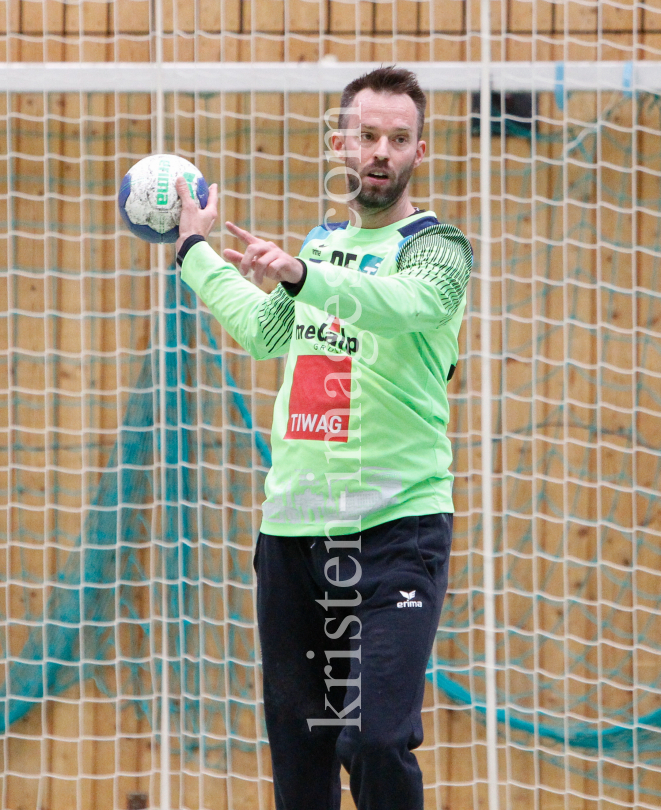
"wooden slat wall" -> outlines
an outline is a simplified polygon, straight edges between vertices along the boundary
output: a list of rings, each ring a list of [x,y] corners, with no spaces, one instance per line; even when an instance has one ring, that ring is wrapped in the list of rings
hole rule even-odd
[[[44,223],[59,223],[65,235],[87,229],[93,206],[96,225],[115,223],[115,202],[79,201],[75,188],[111,187],[133,161],[125,155],[149,151],[151,103],[147,96],[120,99],[53,96],[28,95],[11,100],[11,112],[22,122],[12,167],[23,194],[7,202],[0,186],[0,218],[7,220],[7,205],[25,235],[12,243],[13,265],[29,272],[0,285],[2,307],[20,309],[10,333],[0,332],[1,343],[36,352],[117,352],[148,347],[151,323],[147,313],[133,329],[118,317],[87,331],[80,326],[83,312],[113,313],[119,307],[148,313],[156,297],[150,280],[110,275],[116,267],[147,270],[155,257],[148,247],[124,236],[104,250],[91,239],[81,243],[45,230]],[[289,0],[163,0],[166,60],[314,61],[328,54],[343,60],[479,60],[479,2],[400,0],[390,3]],[[193,156],[209,179],[218,179],[224,191],[220,217],[246,224],[295,252],[305,231],[320,218],[321,172],[313,161],[322,149],[316,122],[324,111],[318,96],[225,95],[224,101],[177,98],[177,146],[199,145]],[[554,594],[569,595],[546,560],[522,561],[513,539],[530,532],[529,554],[559,549],[559,529],[543,506],[526,514],[526,503],[538,495],[541,482],[513,474],[523,458],[533,470],[553,445],[554,425],[525,436],[526,426],[543,424],[570,389],[575,400],[595,403],[595,387],[572,368],[533,389],[530,353],[521,348],[540,335],[542,315],[560,327],[536,344],[541,355],[560,364],[567,357],[596,364],[600,350],[592,331],[574,331],[571,346],[558,336],[569,314],[562,292],[544,290],[533,261],[516,265],[514,283],[506,279],[515,249],[504,240],[496,217],[497,306],[505,297],[518,314],[493,334],[493,350],[507,354],[503,373],[493,390],[525,391],[523,398],[508,398],[501,429],[510,437],[496,461],[503,476],[499,507],[518,510],[509,520],[502,564],[514,566],[531,593],[547,575]],[[83,695],[72,690],[12,726],[3,748],[4,806],[14,810],[124,807],[128,792],[146,792],[157,802],[149,727],[129,710],[121,711],[86,682]],[[656,9],[622,3],[493,1],[494,59],[658,59],[661,51],[661,14]],[[117,417],[99,403],[116,395],[118,376],[110,364],[99,364],[91,381],[84,363],[61,365],[59,377],[43,361],[18,362],[12,383],[26,389],[14,416],[9,440],[19,443],[26,471],[15,471],[11,482],[45,494],[38,505],[49,503],[44,446],[55,427],[72,437],[48,463],[70,469],[68,487],[85,489],[81,469],[102,459],[84,458],[78,432],[116,426]],[[9,2],[0,1],[0,58],[15,61],[148,61],[152,55],[150,0]],[[425,713],[426,743],[439,745],[420,754],[427,781],[443,783],[428,790],[427,806],[461,810],[485,801],[484,787],[468,786],[484,774],[484,730],[475,718],[439,700],[429,689]],[[437,181],[448,169],[439,157],[414,183],[415,199],[475,234],[478,230],[477,143],[450,116],[468,116],[467,101],[436,94],[430,101],[429,140],[463,159],[449,187]],[[502,805],[518,810],[534,805],[543,810],[601,810],[584,762],[574,757],[571,787],[589,798],[564,801],[565,772],[509,746],[510,784]],[[244,778],[227,779],[210,768],[201,777],[193,765],[173,755],[173,769],[186,772],[173,784],[175,805],[230,810],[273,806],[268,787]],[[474,444],[457,450],[456,566],[464,565],[475,545],[479,522],[479,457]],[[256,391],[250,400],[257,426],[266,430],[279,368],[276,362],[248,366],[232,359],[231,350],[226,359],[240,387]],[[628,348],[615,345],[607,359],[621,371],[612,373],[615,408],[602,410],[602,428],[618,430],[618,408],[632,409]],[[514,172],[529,155],[529,142],[508,138],[501,177],[494,177],[494,192],[526,197],[532,190],[518,187]],[[52,559],[37,542],[28,550],[3,549],[1,558],[11,579],[20,580],[26,568],[54,575]],[[532,606],[533,597],[510,594],[497,603],[500,619],[511,624],[532,607],[537,629],[555,625],[556,608]],[[47,538],[55,519],[55,510],[9,510],[4,506],[7,524]],[[535,210],[532,205],[516,236],[540,247],[540,237],[559,227],[550,206]],[[604,538],[595,529],[571,524],[565,540],[579,560],[590,561]],[[591,597],[612,595],[588,566],[574,566],[568,584]],[[568,463],[585,463],[592,473],[617,467],[622,458],[570,447]],[[604,319],[605,305],[595,288],[574,291],[585,324]],[[473,397],[455,419],[473,437],[479,433],[479,402]],[[536,195],[552,199],[559,181],[558,168],[536,173]],[[640,484],[655,486],[656,460],[640,449],[636,463]],[[100,160],[89,162],[84,183],[77,135],[81,127],[96,127],[98,138],[79,139]],[[640,213],[635,222],[638,243],[655,243],[656,219]],[[637,254],[638,285],[651,288],[657,276],[651,257]],[[626,494],[615,505],[617,520],[626,528],[636,520],[634,497]],[[234,773],[255,779],[258,766],[254,754],[235,752]],[[615,565],[630,565],[630,547],[608,537],[605,552]],[[550,96],[544,96],[538,110],[555,132],[562,117]],[[592,491],[583,491],[577,507],[586,521],[600,519]],[[575,96],[570,113],[580,120],[591,121],[593,98]],[[471,318],[461,334],[464,352],[479,344],[479,322]],[[538,665],[561,678],[562,671],[551,650],[542,645]],[[630,301],[621,300],[615,323],[629,329],[636,324]],[[22,592],[7,586],[6,603],[14,616],[23,615]],[[586,273],[613,261],[607,249],[593,249]],[[56,518],[71,536],[81,524],[80,515],[70,511]],[[479,362],[473,359],[465,372],[469,390],[479,391]],[[654,197],[658,177],[639,174],[641,196]],[[603,206],[599,215],[602,233],[622,226]],[[7,647],[19,652],[27,634],[14,625]],[[660,419],[641,417],[643,434],[657,437]],[[607,763],[603,776],[627,782],[627,770]],[[58,389],[60,407],[46,411],[45,387]],[[37,585],[30,592],[32,610],[38,614],[46,596]],[[652,574],[639,574],[638,584],[651,593],[659,582]],[[567,205],[565,229],[576,223],[583,212]],[[88,387],[101,393],[88,409],[80,394]],[[560,282],[564,268],[561,250],[553,247],[555,264]],[[39,278],[44,267],[65,269],[62,277]],[[652,571],[658,568],[658,557],[647,551],[642,562]],[[631,283],[631,267],[620,263],[621,286]],[[256,519],[254,512],[246,521],[246,554]],[[576,429],[570,439],[590,444],[589,432]],[[91,264],[110,273],[79,278]],[[623,612],[614,631],[633,632]],[[607,695],[615,706],[628,697],[613,689]],[[53,330],[45,314],[50,309],[61,313]],[[539,147],[539,155],[558,159],[551,145]],[[577,249],[569,245],[566,256],[571,267],[577,260]],[[50,115],[47,140],[43,125],[30,119]],[[242,729],[253,738],[256,730],[246,715]],[[1,366],[0,385],[7,389],[9,368]],[[653,135],[638,135],[641,155]],[[591,637],[588,619],[574,633]],[[502,202],[504,218],[515,209],[511,200]],[[534,768],[544,787],[534,796]],[[226,335],[220,336],[224,350],[237,348]],[[562,481],[562,465],[552,467],[553,479]],[[259,768],[268,774],[268,757],[261,753]],[[250,488],[258,490],[255,472],[247,473]],[[8,249],[7,238],[0,237],[2,260]],[[595,413],[586,407],[580,418],[587,422]],[[44,163],[45,152],[65,158]],[[603,144],[602,161],[608,162],[610,146]],[[205,144],[216,143],[216,154],[208,155]],[[501,143],[494,139],[494,156],[500,156]]]
[[[469,0],[399,0],[393,3],[294,0],[198,0],[195,4],[179,0],[164,0],[165,58],[186,61],[253,59],[316,60],[328,52],[348,60],[462,59],[479,57],[479,3]],[[567,59],[635,59],[655,58],[647,49],[658,41],[661,29],[660,12],[651,6],[635,7],[633,2],[616,4],[592,2],[558,2],[514,0],[506,4],[492,0],[494,51],[521,48],[521,58],[547,59],[549,49],[567,49]],[[27,61],[57,60],[74,61],[117,60],[140,61],[149,59],[150,15],[149,0],[116,0],[112,3],[87,0],[73,5],[54,0],[35,3],[30,0],[0,1],[0,34],[9,59]],[[598,30],[605,35],[599,44]]]

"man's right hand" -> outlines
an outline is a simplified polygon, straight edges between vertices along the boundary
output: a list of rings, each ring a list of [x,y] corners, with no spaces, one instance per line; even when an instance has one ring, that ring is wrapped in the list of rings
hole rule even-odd
[[[206,239],[211,231],[217,216],[217,209],[218,189],[215,183],[209,187],[209,195],[207,204],[204,209],[199,209],[191,197],[188,185],[184,177],[178,176],[175,182],[175,188],[182,201],[182,209],[179,227],[179,237],[176,243],[177,254],[186,238],[192,235],[201,235]]]
[[[245,243],[246,247],[245,253],[241,253],[232,249],[225,249],[222,256],[232,262],[244,277],[253,271],[253,279],[257,285],[261,285],[262,281],[266,277],[279,282],[283,281],[296,284],[302,279],[304,266],[301,261],[288,254],[274,243],[255,236],[231,222],[227,222],[226,226],[231,233]]]

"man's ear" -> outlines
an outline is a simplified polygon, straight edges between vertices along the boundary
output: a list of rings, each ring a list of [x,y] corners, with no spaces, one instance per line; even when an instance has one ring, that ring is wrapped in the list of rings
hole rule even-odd
[[[419,140],[417,146],[416,151],[416,155],[413,166],[416,168],[419,166],[423,159],[426,152],[426,147],[427,145],[425,141]]]
[[[330,146],[334,154],[335,158],[343,161],[345,157],[346,146],[344,134],[338,131],[333,131],[330,136]]]

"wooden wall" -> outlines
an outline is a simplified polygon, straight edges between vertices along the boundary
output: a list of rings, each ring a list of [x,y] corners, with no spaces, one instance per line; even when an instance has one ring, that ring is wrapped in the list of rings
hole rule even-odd
[[[595,635],[589,617],[571,607],[571,595],[617,604],[620,594],[605,570],[628,571],[641,593],[658,593],[658,560],[650,549],[640,552],[635,574],[630,540],[639,525],[657,542],[661,515],[634,488],[656,486],[658,408],[654,398],[656,354],[640,355],[631,335],[638,329],[658,338],[656,298],[618,294],[615,306],[605,301],[606,289],[653,291],[659,280],[655,250],[658,220],[653,210],[621,215],[603,190],[630,176],[629,192],[643,200],[658,200],[658,122],[652,109],[639,121],[634,143],[650,171],[620,172],[622,145],[604,137],[599,146],[603,170],[589,203],[570,185],[583,169],[566,163],[556,137],[565,118],[550,94],[539,99],[540,137],[534,157],[526,139],[493,139],[493,193],[506,196],[494,215],[494,312],[506,312],[494,326],[493,351],[504,360],[494,371],[499,552],[497,576],[513,570],[521,587],[497,598],[498,616],[505,626],[541,635],[534,667],[550,679],[565,677],[557,643],[544,643],[542,632],[567,632],[566,653],[579,652]],[[30,94],[2,98],[0,220],[11,223],[13,238],[0,234],[1,259],[13,270],[1,279],[0,331],[3,436],[0,475],[7,540],[0,553],[7,576],[2,595],[10,618],[40,613],[58,566],[50,538],[56,529],[73,542],[82,530],[85,494],[106,462],[126,400],[120,389],[130,387],[155,325],[154,250],[127,236],[116,236],[115,186],[133,161],[151,150],[152,106],[148,96]],[[165,59],[186,61],[314,61],[329,54],[341,60],[478,60],[479,2],[398,0],[392,3],[291,0],[164,0]],[[335,98],[228,95],[168,98],[168,148],[194,159],[209,180],[219,180],[222,190],[220,220],[233,219],[295,251],[306,231],[321,218],[318,120]],[[128,794],[146,793],[158,803],[158,748],[150,725],[86,681],[14,724],[2,740],[2,806],[14,810],[102,810],[127,807]],[[492,3],[495,60],[658,60],[661,52],[661,10],[632,3],[513,1]],[[152,5],[145,0],[63,2],[0,1],[0,58],[4,61],[149,61],[153,54]],[[469,132],[469,98],[439,93],[430,98],[428,137],[435,153],[414,183],[415,199],[476,237],[479,229],[479,143]],[[480,319],[469,313],[462,336],[463,370],[452,386],[456,440],[457,506],[454,581],[469,593],[480,588]],[[484,729],[478,717],[456,707],[430,688],[426,694],[424,764],[427,807],[459,810],[486,805]],[[633,804],[633,791],[612,789],[600,800],[598,784],[586,775],[593,765],[576,754],[561,769],[519,739],[500,748],[503,808],[551,810],[596,810]],[[196,760],[172,755],[174,806],[235,810],[272,808],[267,750],[256,753],[235,749],[229,779],[217,757],[202,772]],[[228,367],[247,396],[258,427],[266,433],[280,365],[243,363],[231,339],[216,331]],[[637,609],[656,609],[640,599],[608,613],[609,625],[571,684],[576,696],[593,685],[592,663],[618,663],[617,640],[635,633]],[[258,493],[262,476],[233,456],[217,483]],[[566,115],[586,127],[610,102],[587,94],[574,96]],[[627,785],[661,777],[604,761],[603,778]],[[248,556],[259,514],[251,505],[239,514],[241,553]],[[651,247],[635,254],[635,263],[604,245],[611,234]],[[5,644],[15,656],[26,642],[26,627],[19,624],[6,629]],[[602,686],[604,701],[619,706],[631,698],[626,684]],[[626,137],[634,115],[632,101],[618,109],[615,120]],[[236,721],[247,738],[259,736],[252,715]],[[221,537],[209,550],[220,566],[228,563]],[[471,620],[481,625],[479,592],[468,601]],[[498,686],[515,689],[519,675],[506,669]],[[550,203],[565,182],[568,196],[561,212]],[[591,238],[584,227],[577,242],[563,240],[584,222],[596,229]],[[653,672],[659,659],[638,653],[638,665]],[[632,456],[627,438],[633,423],[641,438]],[[223,533],[234,518],[226,507],[219,521]],[[470,308],[479,310],[479,285],[473,284]],[[513,640],[502,661],[514,660],[520,651]],[[145,617],[151,609],[147,592],[137,600]],[[470,642],[479,654],[483,636],[474,629]],[[535,595],[543,586],[553,598],[541,605]],[[226,390],[219,418],[228,418]],[[222,421],[223,438],[228,445],[231,429]],[[574,519],[553,510],[562,503]],[[35,585],[20,585],[28,570]],[[60,469],[57,489],[50,471]],[[438,650],[451,656],[450,642]]]
[[[182,0],[163,0],[166,60],[229,61],[257,60],[314,61],[330,53],[342,60],[450,60],[479,59],[480,3],[476,0],[398,0],[394,2],[323,0],[199,0],[191,4]],[[545,0],[492,0],[492,28],[494,36],[494,58],[525,59],[655,59],[661,33],[660,11],[651,4],[596,2],[552,2]],[[37,3],[26,0],[4,0],[0,5],[3,61],[149,61],[152,51],[150,0],[82,1],[74,5],[53,0]]]

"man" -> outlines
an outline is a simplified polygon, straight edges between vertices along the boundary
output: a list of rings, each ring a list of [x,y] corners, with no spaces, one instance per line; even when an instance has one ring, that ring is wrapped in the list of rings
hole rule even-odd
[[[449,412],[446,388],[458,358],[457,340],[472,261],[470,244],[454,226],[439,224],[434,214],[416,210],[409,200],[409,178],[426,153],[422,133],[426,100],[412,72],[385,66],[354,81],[343,91],[339,131],[332,135],[332,148],[347,168],[351,221],[313,228],[296,258],[228,222],[227,228],[247,245],[244,253],[226,249],[224,262],[205,241],[216,215],[217,189],[212,187],[207,209],[197,210],[183,181],[176,186],[183,201],[178,254],[182,275],[234,338],[257,359],[289,353],[283,383],[275,404],[272,438],[273,466],[267,478],[263,517],[256,553],[258,621],[263,658],[264,698],[277,810],[340,810],[340,764],[349,771],[352,796],[359,810],[423,810],[422,775],[412,750],[423,742],[421,715],[426,669],[446,591],[452,528],[451,448],[446,434]],[[269,296],[242,277],[250,272],[258,285],[265,276],[281,282]]]

